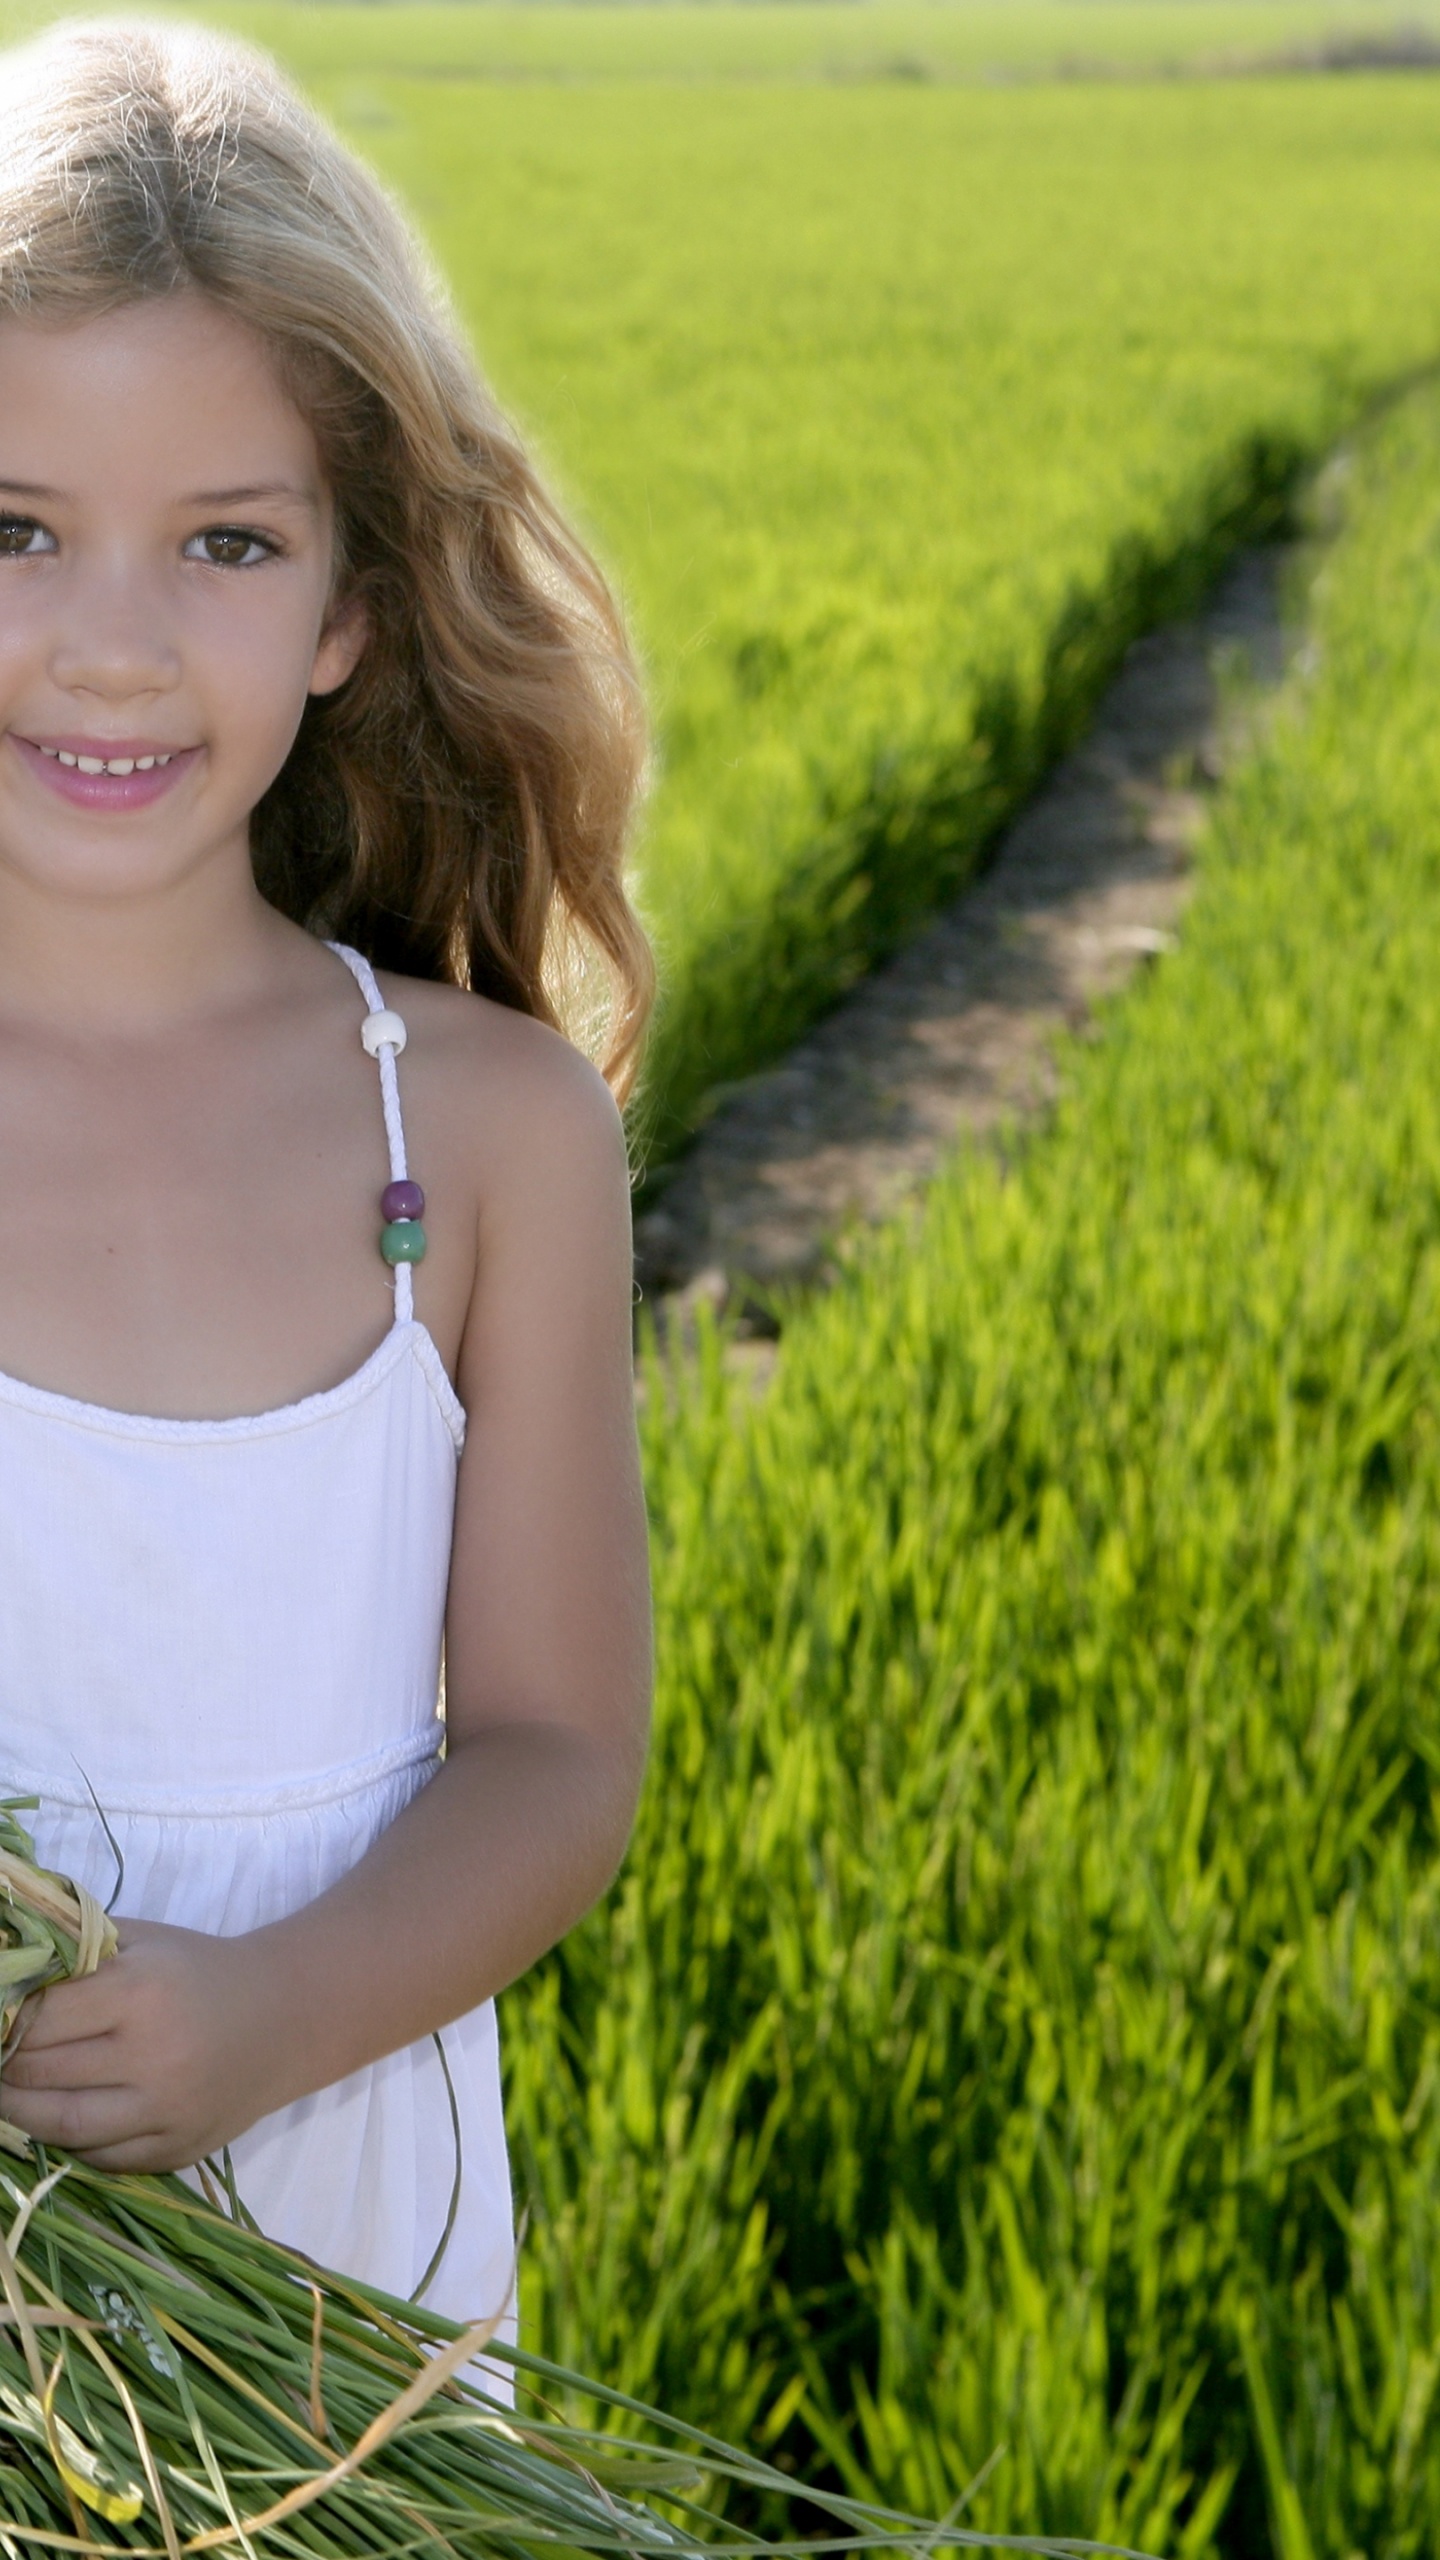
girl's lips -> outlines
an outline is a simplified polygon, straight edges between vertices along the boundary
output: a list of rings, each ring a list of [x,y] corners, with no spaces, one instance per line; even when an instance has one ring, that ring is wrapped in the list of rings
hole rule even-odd
[[[47,786],[70,803],[97,812],[122,813],[152,805],[188,773],[200,752],[199,748],[168,750],[169,762],[124,774],[83,772],[77,763],[62,763],[57,752],[47,752],[32,741],[11,732],[10,741],[26,764]],[[109,750],[112,761],[128,761],[116,747]]]

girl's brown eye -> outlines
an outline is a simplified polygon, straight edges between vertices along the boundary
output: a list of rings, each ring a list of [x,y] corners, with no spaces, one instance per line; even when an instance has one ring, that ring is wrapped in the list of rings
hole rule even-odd
[[[242,528],[218,527],[208,529],[186,547],[192,556],[199,556],[213,566],[251,566],[269,555],[270,548],[261,538]]]
[[[40,550],[54,548],[53,540],[35,520],[4,514],[0,519],[0,557],[23,557]]]

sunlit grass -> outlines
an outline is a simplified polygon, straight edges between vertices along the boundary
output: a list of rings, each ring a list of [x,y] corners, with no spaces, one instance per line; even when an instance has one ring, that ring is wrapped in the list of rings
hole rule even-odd
[[[987,91],[879,86],[531,87],[389,76],[335,63],[315,84],[420,213],[503,393],[532,428],[627,589],[648,652],[660,725],[660,778],[642,853],[643,896],[662,945],[668,996],[651,1078],[663,1142],[690,1121],[710,1084],[759,1064],[974,863],[988,835],[1083,716],[1098,683],[1135,628],[1194,587],[1239,528],[1266,514],[1300,456],[1319,451],[1374,388],[1440,348],[1440,83],[1395,78]]]
[[[1110,72],[1144,74],[1303,51],[1345,32],[1382,39],[1400,30],[1440,26],[1435,0],[1398,8],[1388,0],[764,0],[704,0],[704,5],[645,5],[645,0],[480,0],[469,6],[413,0],[400,7],[340,0],[296,8],[274,0],[237,0],[226,16],[287,55],[305,77],[327,77],[339,63],[360,72],[542,79],[996,79]]]
[[[827,1300],[794,1317],[760,1402],[710,1359],[651,1384],[645,1424],[658,1565],[661,1698],[656,1761],[629,1873],[605,1910],[506,2005],[517,2172],[535,2202],[525,2316],[555,2348],[885,2495],[938,2507],[1002,2444],[973,2516],[992,2528],[1094,2531],[1170,2553],[1428,2555],[1440,2537],[1440,1866],[1437,1862],[1440,1472],[1440,403],[1407,404],[1373,444],[1315,606],[1317,662],[1297,678],[1267,749],[1221,801],[1180,951],[1109,1014],[1099,1047],[1072,1049],[1057,1122],[1011,1157],[966,1156]]]

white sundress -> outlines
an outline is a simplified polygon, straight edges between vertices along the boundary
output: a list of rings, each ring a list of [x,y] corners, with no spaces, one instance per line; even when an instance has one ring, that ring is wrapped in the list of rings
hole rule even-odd
[[[116,1870],[97,1802],[125,1860],[120,1912],[220,1935],[240,1934],[290,1915],[349,1871],[434,1772],[443,1737],[438,1695],[457,1468],[466,1419],[428,1330],[414,1318],[411,1269],[396,1269],[394,1323],[375,1353],[340,1386],[260,1415],[216,1421],[150,1418],[95,1406],[0,1375],[0,1793],[40,1796],[31,1824],[41,1860],[111,1899]],[[238,2196],[267,2233],[326,2265],[408,2299],[420,2284],[443,2232],[454,2189],[456,2150],[450,2098],[435,2042],[426,2038],[261,2121],[231,2146]],[[460,2321],[491,2317],[512,2302],[513,2237],[494,2006],[489,2001],[443,2031],[464,2158],[458,2217],[424,2304]],[[407,1174],[393,1042],[376,1053],[393,1181]],[[386,1008],[361,955],[335,944],[375,1017]]]

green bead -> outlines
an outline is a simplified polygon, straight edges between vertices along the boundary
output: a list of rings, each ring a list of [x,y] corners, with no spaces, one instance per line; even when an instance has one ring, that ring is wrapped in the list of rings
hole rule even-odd
[[[403,1263],[417,1264],[424,1259],[428,1247],[424,1226],[413,1220],[397,1220],[389,1223],[383,1228],[380,1238],[380,1250],[387,1263],[393,1266]]]

